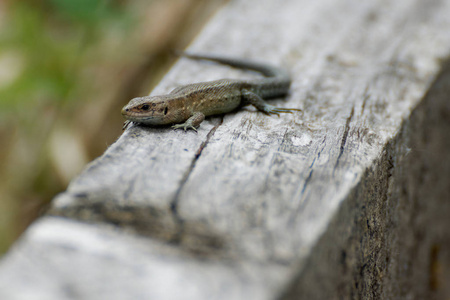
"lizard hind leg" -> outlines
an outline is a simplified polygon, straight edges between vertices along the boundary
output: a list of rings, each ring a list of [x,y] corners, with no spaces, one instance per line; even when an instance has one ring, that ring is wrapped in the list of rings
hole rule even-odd
[[[244,90],[242,94],[242,95],[247,102],[251,104],[259,110],[266,114],[275,114],[279,116],[279,113],[291,113],[294,111],[301,111],[301,109],[291,108],[281,108],[273,106],[268,104],[258,95],[252,92],[245,90]]]
[[[178,129],[183,128],[185,132],[188,129],[192,129],[197,132],[197,129],[202,121],[205,119],[205,115],[201,112],[195,112],[190,118],[183,123],[181,124],[177,124],[172,126],[173,129]]]

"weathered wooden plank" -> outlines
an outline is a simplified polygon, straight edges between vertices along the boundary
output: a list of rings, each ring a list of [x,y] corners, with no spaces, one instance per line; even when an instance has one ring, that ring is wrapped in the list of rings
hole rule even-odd
[[[233,1],[214,18],[191,47],[193,51],[259,59],[288,67],[293,75],[292,92],[288,98],[273,101],[276,105],[302,108],[305,112],[278,117],[267,116],[248,109],[202,122],[199,133],[133,126],[56,199],[51,213],[104,225],[99,228],[50,218],[36,224],[0,266],[0,279],[11,277],[0,288],[0,295],[12,296],[24,273],[36,283],[23,293],[39,289],[49,299],[81,298],[94,299],[102,293],[113,299],[128,294],[138,298],[176,299],[181,295],[186,299],[273,299],[278,297],[314,299],[362,297],[386,297],[427,296],[431,285],[411,285],[431,260],[419,259],[417,252],[426,256],[430,245],[439,245],[438,257],[446,257],[448,242],[436,242],[448,233],[443,213],[436,209],[438,203],[444,212],[450,211],[442,201],[448,194],[441,182],[449,178],[448,163],[440,165],[419,154],[421,146],[445,156],[445,125],[431,126],[428,108],[434,105],[448,112],[444,96],[449,80],[445,74],[435,83],[438,74],[448,69],[444,63],[450,52],[450,2],[444,0],[429,2],[417,0],[359,2],[352,0],[295,1],[265,1]],[[255,76],[224,67],[181,59],[153,93],[164,93],[176,86],[198,81]],[[423,191],[414,187],[422,166],[427,164],[441,170],[445,177],[421,181],[437,187],[425,213],[418,208],[425,201]],[[439,232],[421,240],[417,237],[425,221],[414,223],[417,216],[437,225]],[[430,144],[413,139],[416,133],[427,135],[424,128],[438,132]],[[412,275],[402,280],[402,256],[406,254]],[[82,241],[107,242],[109,246],[93,251]],[[52,231],[58,227],[74,237],[63,241]],[[52,273],[36,279],[43,267],[51,266]],[[26,264],[24,256],[40,261],[42,265]],[[56,252],[52,257],[41,258],[43,250]],[[104,224],[120,225],[117,233]],[[70,257],[62,257],[67,248],[73,249]],[[434,110],[435,120],[447,118]],[[401,282],[410,289],[392,288]],[[406,230],[414,222],[412,233]],[[67,289],[59,290],[62,281]],[[148,237],[134,236],[131,231]]]
[[[443,71],[429,90],[426,96],[403,123],[396,136],[389,140],[378,157],[374,161],[371,167],[367,168],[358,184],[348,195],[335,214],[324,234],[316,244],[304,267],[299,272],[286,292],[283,299],[332,299],[357,297],[365,299],[445,299],[449,296],[450,235],[450,187],[448,183],[450,176],[450,104],[448,97],[450,90],[450,62],[443,66]]]
[[[0,299],[159,299],[199,299],[207,297],[218,299],[264,298],[274,285],[270,284],[263,288],[262,282],[267,271],[279,274],[278,268],[265,268],[265,265],[254,266],[245,261],[224,261],[210,260],[193,256],[175,246],[162,243],[156,240],[131,235],[103,226],[94,226],[57,218],[44,218],[33,225],[15,250],[9,253],[1,264]],[[236,282],[238,273],[242,282]]]

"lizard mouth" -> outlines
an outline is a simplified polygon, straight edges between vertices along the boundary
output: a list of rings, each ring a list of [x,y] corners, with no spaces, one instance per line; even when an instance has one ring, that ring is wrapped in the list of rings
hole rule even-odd
[[[124,107],[121,112],[123,117],[127,120],[134,122],[152,125],[156,125],[161,123],[161,117],[154,115],[144,115],[138,112],[133,111]]]
[[[124,118],[131,121],[135,122],[144,123],[152,123],[152,121],[159,119],[155,116],[140,116],[137,114],[123,114]]]

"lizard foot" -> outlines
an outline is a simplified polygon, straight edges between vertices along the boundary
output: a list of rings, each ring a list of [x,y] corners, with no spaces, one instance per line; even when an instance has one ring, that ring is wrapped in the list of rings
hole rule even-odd
[[[197,128],[195,128],[192,124],[188,124],[184,123],[182,124],[177,124],[172,126],[172,127],[174,130],[179,129],[184,129],[184,131],[187,131],[188,129],[192,129],[196,132],[197,132]]]
[[[301,109],[289,108],[281,108],[270,105],[266,105],[263,110],[264,113],[269,114],[275,114],[279,116],[280,113],[292,113],[295,111],[302,111]]]
[[[191,129],[197,132],[197,127],[199,127],[201,122],[205,119],[205,115],[201,112],[194,112],[193,115],[182,124],[176,124],[171,127],[174,129],[176,129],[183,128],[185,132],[187,129]]]

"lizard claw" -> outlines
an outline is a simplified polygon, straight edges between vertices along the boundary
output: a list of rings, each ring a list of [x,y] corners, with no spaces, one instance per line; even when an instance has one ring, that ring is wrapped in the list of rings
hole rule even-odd
[[[267,105],[269,106],[265,107],[265,111],[264,112],[268,114],[275,114],[279,116],[280,113],[292,113],[295,111],[302,111],[301,109],[291,108],[282,108],[276,107],[269,105],[271,106]]]
[[[129,120],[126,120],[123,125],[122,130],[125,130],[130,124],[131,123],[133,122]]]
[[[182,128],[185,132],[189,129],[193,129],[196,133],[197,131],[197,130],[193,125],[189,124],[182,123],[184,124],[176,124],[171,127],[174,129],[174,130]]]

